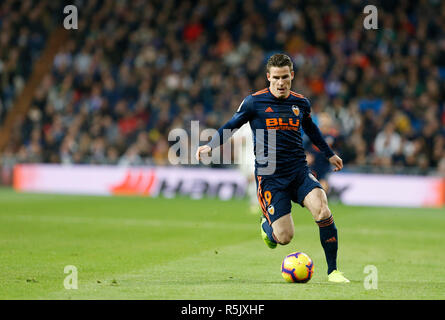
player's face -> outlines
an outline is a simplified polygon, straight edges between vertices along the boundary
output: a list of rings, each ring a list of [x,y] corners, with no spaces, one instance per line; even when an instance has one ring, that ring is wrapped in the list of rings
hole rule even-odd
[[[267,78],[270,83],[270,89],[273,95],[279,98],[286,98],[290,95],[291,83],[294,77],[294,72],[290,70],[290,67],[286,66],[284,67],[270,67],[269,71],[267,74]]]

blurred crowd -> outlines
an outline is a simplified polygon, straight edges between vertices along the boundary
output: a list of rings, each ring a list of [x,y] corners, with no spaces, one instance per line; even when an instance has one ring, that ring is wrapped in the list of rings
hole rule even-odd
[[[7,113],[13,104],[14,100],[23,88],[26,81],[31,72],[33,64],[41,53],[44,47],[50,33],[54,28],[57,22],[57,17],[61,15],[61,5],[55,1],[43,0],[39,1],[33,0],[2,0],[0,3],[0,125],[1,125]]]
[[[342,157],[346,166],[369,166],[385,168],[411,168],[427,174],[431,169],[445,173],[445,2],[436,0],[412,1],[383,1],[375,3],[378,10],[378,30],[366,30],[363,26],[365,1],[334,1],[244,0],[235,1],[217,0],[208,1],[166,0],[141,1],[88,0],[74,2],[79,11],[78,30],[71,30],[69,40],[55,56],[51,73],[47,73],[36,91],[28,115],[15,123],[10,142],[2,154],[3,161],[137,165],[146,164],[168,165],[168,148],[174,141],[168,141],[168,133],[175,128],[190,130],[190,120],[200,120],[200,129],[217,128],[230,118],[245,96],[268,86],[265,75],[265,63],[271,54],[283,51],[293,58],[295,73],[292,89],[308,97],[312,103],[313,113],[324,134],[333,137],[332,146]],[[33,26],[30,13],[25,9],[17,11],[15,21],[29,21],[13,29],[2,4],[0,15],[0,73],[4,84],[4,69],[8,69],[6,84],[22,72],[27,63],[20,63],[20,51],[32,56],[44,43],[19,40],[36,32],[47,33]],[[0,107],[10,103],[8,91],[2,85]],[[48,2],[41,0],[43,12]]]

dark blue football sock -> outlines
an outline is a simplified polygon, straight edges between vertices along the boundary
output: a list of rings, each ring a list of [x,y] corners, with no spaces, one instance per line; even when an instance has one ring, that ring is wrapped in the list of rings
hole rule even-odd
[[[327,263],[328,267],[328,274],[337,269],[337,262],[338,240],[338,236],[337,229],[334,222],[332,214],[329,218],[317,221],[316,222],[319,227],[320,233],[320,241],[325,253]]]
[[[268,222],[267,220],[264,220],[263,224],[262,222],[262,227],[264,231],[267,235],[269,239],[270,240],[275,243],[278,243],[274,235],[273,236],[273,231],[272,227]]]

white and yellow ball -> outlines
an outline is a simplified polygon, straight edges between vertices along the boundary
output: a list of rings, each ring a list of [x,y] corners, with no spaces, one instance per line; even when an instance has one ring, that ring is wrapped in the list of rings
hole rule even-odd
[[[282,263],[281,268],[282,275],[284,279],[288,282],[303,283],[308,282],[311,278],[313,274],[314,270],[314,265],[312,259],[306,254],[302,252],[293,252],[285,257]]]

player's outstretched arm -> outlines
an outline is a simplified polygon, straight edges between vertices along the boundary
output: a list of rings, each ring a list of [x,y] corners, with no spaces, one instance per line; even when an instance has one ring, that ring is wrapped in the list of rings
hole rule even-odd
[[[312,120],[311,116],[305,116],[303,120],[302,124],[304,132],[308,135],[310,139],[324,154],[329,161],[334,167],[334,171],[340,171],[343,167],[343,162],[341,158],[333,152],[325,140],[320,130]]]
[[[233,133],[232,130],[237,129],[242,125],[244,120],[237,115],[239,114],[235,114],[233,118],[220,128],[218,130],[212,138],[210,142],[207,144],[199,147],[196,152],[196,158],[198,161],[201,160],[201,155],[209,152],[213,149],[219,146],[229,139]],[[229,130],[230,134],[224,134],[224,130]]]
[[[196,153],[196,158],[198,161],[201,160],[201,154],[210,152],[213,149],[219,146],[229,139],[232,135],[234,129],[238,129],[244,124],[249,121],[253,113],[252,108],[252,103],[251,96],[247,96],[243,101],[236,112],[230,120],[220,128],[218,130],[212,138],[210,142],[203,146],[199,147]],[[229,131],[229,134],[224,134],[225,129]]]
[[[197,150],[196,154],[196,158],[199,162],[201,159],[201,154],[208,153],[210,152],[212,148],[211,147],[207,145],[202,145],[204,146],[200,146]]]
[[[337,155],[334,154],[334,155],[329,158],[329,162],[334,166],[334,171],[340,171],[343,167],[343,162],[341,158]]]
[[[335,154],[329,146],[325,140],[320,130],[319,129],[312,120],[310,116],[303,118],[302,124],[304,132],[308,135],[313,144],[319,148],[319,150],[323,152],[327,159],[331,159]]]

